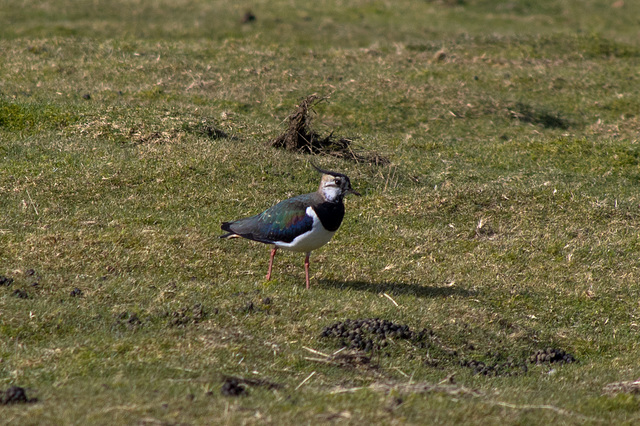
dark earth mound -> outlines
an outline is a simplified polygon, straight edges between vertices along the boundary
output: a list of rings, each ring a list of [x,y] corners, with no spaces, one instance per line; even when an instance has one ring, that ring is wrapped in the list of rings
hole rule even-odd
[[[26,390],[24,388],[17,386],[13,386],[5,391],[0,391],[0,405],[5,405],[27,403],[34,403],[38,401],[37,398],[28,398],[26,394]]]
[[[28,294],[25,290],[21,289],[17,289],[11,294],[14,296],[21,299],[27,299],[29,298]]]
[[[418,344],[425,341],[425,339],[433,334],[431,331],[425,329],[417,333],[411,330],[407,325],[397,324],[390,321],[377,318],[372,319],[346,320],[326,327],[322,330],[321,337],[338,339],[341,345],[350,349],[364,350],[366,352],[379,349],[388,345],[388,341],[392,339],[400,339],[409,340]]]
[[[497,361],[493,362],[486,362],[474,360],[462,360],[460,363],[461,366],[473,369],[475,375],[476,374],[487,376],[513,376],[525,373],[528,371],[527,364],[523,361],[517,361],[512,358],[508,358],[506,361],[502,362]]]
[[[262,379],[249,379],[240,377],[226,376],[221,389],[222,394],[226,396],[235,396],[248,395],[248,386],[259,387],[264,387],[268,389],[279,389],[283,387],[281,384]]]
[[[413,357],[416,352],[410,354],[405,352],[411,346],[419,352],[424,350],[424,363],[432,367],[440,367],[443,363],[450,366],[457,365],[467,368],[472,369],[474,374],[492,377],[503,376],[514,376],[525,374],[529,371],[528,363],[539,365],[556,363],[565,364],[578,362],[574,356],[561,349],[553,348],[538,350],[528,357],[521,353],[513,353],[514,349],[500,351],[493,349],[485,354],[481,354],[477,359],[461,355],[470,347],[462,348],[458,350],[452,349],[442,345],[434,332],[425,328],[418,332],[414,331],[407,325],[400,324],[384,319],[375,318],[371,319],[349,319],[323,327],[320,337],[333,340],[341,347],[366,353],[382,353],[388,356],[404,356]],[[403,353],[396,351],[390,351],[391,344],[399,341],[407,341],[409,347],[393,345]],[[342,365],[335,360],[330,359],[332,363]],[[477,352],[471,345],[471,350]]]
[[[221,391],[224,396],[234,396],[234,397],[243,395],[247,395],[248,393],[246,386],[239,382],[239,380],[235,378],[226,378],[222,386]]]
[[[542,350],[538,350],[533,354],[529,358],[530,363],[535,364],[554,363],[565,364],[578,362],[577,361],[574,356],[561,349],[550,347]]]

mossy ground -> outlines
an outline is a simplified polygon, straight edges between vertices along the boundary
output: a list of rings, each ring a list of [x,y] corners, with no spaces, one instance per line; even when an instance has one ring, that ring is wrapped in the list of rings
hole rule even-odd
[[[0,289],[0,389],[21,385],[38,403],[0,407],[3,422],[29,424],[387,423],[547,424],[636,423],[640,417],[637,395],[604,393],[606,384],[638,379],[639,262],[640,86],[637,19],[640,9],[634,2],[574,1],[511,2],[459,1],[253,2],[255,21],[241,22],[248,6],[219,1],[112,2],[105,6],[58,0],[26,7],[15,1],[4,2],[0,18],[0,275],[14,280]],[[282,199],[317,188],[318,176],[308,163],[311,158],[322,167],[343,171],[363,197],[349,197],[345,222],[330,244],[311,255],[312,289],[304,290],[303,255],[279,253],[271,282],[264,282],[269,248],[246,241],[218,239],[220,222],[256,213]],[[392,163],[382,166],[288,152],[267,146],[287,125],[283,122],[301,99],[313,93],[330,98],[315,107],[314,125],[320,134],[353,139],[353,147],[385,156]],[[341,345],[320,335],[324,327],[348,319],[380,318],[434,334],[428,346],[396,339],[364,363],[331,358]],[[531,365],[523,375],[478,375],[459,360],[502,362],[510,357],[522,360],[548,346],[570,352],[579,363]],[[224,396],[221,389],[227,377],[246,379],[246,396]]]

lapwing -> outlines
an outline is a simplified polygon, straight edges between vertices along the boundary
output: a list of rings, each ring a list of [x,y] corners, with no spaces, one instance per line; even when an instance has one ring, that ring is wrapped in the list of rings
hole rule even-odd
[[[275,254],[278,248],[291,251],[306,253],[305,264],[306,289],[310,288],[309,275],[309,260],[311,251],[319,248],[329,242],[342,223],[345,211],[343,200],[344,196],[349,193],[360,196],[351,186],[350,180],[345,174],[321,169],[312,164],[315,169],[323,175],[317,192],[296,196],[282,201],[263,212],[257,215],[233,221],[222,223],[221,228],[228,233],[219,238],[225,238],[236,236],[272,245],[268,271],[266,279],[270,281]]]

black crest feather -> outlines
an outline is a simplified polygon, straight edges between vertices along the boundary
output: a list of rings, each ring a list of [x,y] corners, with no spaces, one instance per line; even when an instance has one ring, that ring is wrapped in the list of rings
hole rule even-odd
[[[319,172],[323,174],[326,174],[338,177],[347,177],[347,176],[341,173],[322,169],[317,166],[312,162],[310,160],[310,164]]]

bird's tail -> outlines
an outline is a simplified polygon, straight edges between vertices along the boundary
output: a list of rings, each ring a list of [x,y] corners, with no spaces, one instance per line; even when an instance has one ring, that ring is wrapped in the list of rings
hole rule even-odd
[[[219,238],[231,238],[240,237],[238,234],[231,229],[231,224],[234,222],[223,222],[221,225],[221,229],[228,232],[225,234],[220,236]]]

